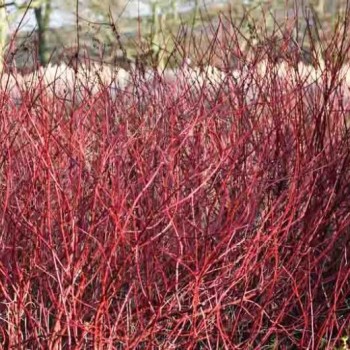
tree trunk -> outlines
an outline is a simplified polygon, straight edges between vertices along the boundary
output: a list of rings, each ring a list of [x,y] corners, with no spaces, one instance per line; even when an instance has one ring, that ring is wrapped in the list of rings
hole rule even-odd
[[[5,48],[7,35],[8,29],[8,25],[6,19],[6,13],[5,0],[0,0],[0,75],[3,69],[4,52]]]
[[[51,7],[51,0],[46,0],[43,4],[38,6],[34,8],[35,17],[37,22],[38,28],[38,52],[40,63],[45,66],[48,62],[47,41],[47,30],[49,26],[49,22],[52,8]]]

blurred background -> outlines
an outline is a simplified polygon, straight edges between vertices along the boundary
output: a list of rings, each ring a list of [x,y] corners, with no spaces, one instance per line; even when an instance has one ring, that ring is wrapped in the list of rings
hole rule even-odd
[[[50,62],[56,64],[62,62],[72,64],[72,60],[92,60],[119,65],[127,68],[130,62],[141,61],[147,64],[173,66],[178,64],[184,56],[191,57],[191,52],[199,41],[202,48],[208,47],[214,36],[221,35],[217,30],[225,21],[229,21],[237,27],[246,41],[251,39],[255,44],[259,44],[259,30],[271,31],[272,37],[282,30],[278,27],[284,25],[290,21],[294,27],[294,39],[307,48],[307,42],[300,42],[307,28],[314,28],[318,36],[325,36],[335,25],[346,9],[346,0],[297,0],[293,1],[277,0],[264,1],[252,0],[127,0],[81,0],[77,1],[65,0],[35,0],[31,1],[15,0],[0,0],[0,48],[6,67],[16,67],[23,70],[30,69],[39,62],[44,65]]]

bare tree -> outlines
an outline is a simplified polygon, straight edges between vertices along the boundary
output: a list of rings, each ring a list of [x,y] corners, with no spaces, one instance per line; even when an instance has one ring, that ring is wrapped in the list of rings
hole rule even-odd
[[[49,26],[49,23],[52,10],[52,0],[29,0],[24,2],[22,1],[10,1],[0,0],[0,58],[1,56],[0,65],[0,70],[2,69],[4,57],[4,54],[7,37],[9,33],[9,27],[8,23],[27,14],[29,10],[34,10],[35,17],[37,26],[38,48],[39,59],[41,64],[47,64],[47,42],[46,33]],[[7,10],[8,10],[9,6],[15,7],[15,11],[10,15]]]
[[[85,2],[84,0],[84,5],[88,10],[91,14],[92,14],[98,19],[105,20],[109,18],[109,13],[112,13],[113,17],[116,18],[122,15],[123,12],[127,3],[127,0],[111,0],[107,1],[95,0],[86,0]]]

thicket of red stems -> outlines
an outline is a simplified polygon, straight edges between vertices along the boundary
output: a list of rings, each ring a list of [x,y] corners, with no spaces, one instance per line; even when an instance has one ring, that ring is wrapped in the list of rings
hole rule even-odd
[[[276,77],[273,65],[269,65],[265,76],[257,75],[253,60],[242,79],[238,80],[228,75],[219,87],[205,86],[195,92],[190,86],[166,85],[157,80],[118,94],[114,101],[110,98],[108,89],[101,87],[100,93],[74,105],[36,93],[26,94],[18,106],[13,103],[6,92],[1,97],[0,170],[0,343],[3,348],[50,349],[239,349],[288,348],[329,349],[340,344],[340,338],[349,333],[350,309],[350,168],[348,119],[350,114],[345,104],[347,92],[337,79],[337,67],[328,62],[321,80],[310,86],[300,77],[294,82]]]

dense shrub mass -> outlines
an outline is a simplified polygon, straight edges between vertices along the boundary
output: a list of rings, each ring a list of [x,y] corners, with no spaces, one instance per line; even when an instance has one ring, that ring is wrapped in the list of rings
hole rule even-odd
[[[5,73],[1,78],[0,191],[0,343],[3,348],[25,349],[331,349],[342,344],[341,338],[350,334],[350,229],[349,82],[346,66],[326,60],[315,67],[303,65],[297,58],[293,61],[249,60],[247,56],[244,65],[234,71],[221,72],[215,68],[180,67],[177,71],[152,72],[146,77],[139,72],[106,73],[103,79],[91,69],[80,69],[99,81],[90,80],[62,66],[57,71],[62,75],[56,80],[53,67],[22,77]]]

